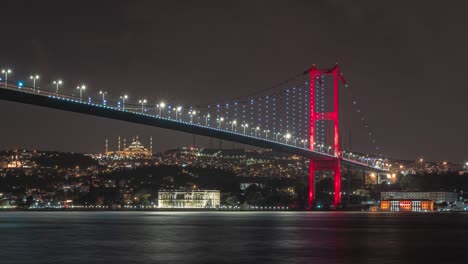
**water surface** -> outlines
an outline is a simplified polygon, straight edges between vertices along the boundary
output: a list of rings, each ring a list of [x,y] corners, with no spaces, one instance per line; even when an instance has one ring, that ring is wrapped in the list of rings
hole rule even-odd
[[[406,214],[350,212],[0,212],[0,263],[193,263],[391,263],[468,263],[468,214],[429,214]]]

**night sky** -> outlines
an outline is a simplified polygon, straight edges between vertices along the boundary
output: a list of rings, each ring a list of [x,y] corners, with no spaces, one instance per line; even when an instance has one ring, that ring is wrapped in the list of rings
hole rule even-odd
[[[39,73],[42,78],[39,86],[47,86],[58,76],[65,81],[64,90],[73,90],[79,82],[87,83],[90,95],[104,89],[115,97],[127,92],[132,99],[147,98],[155,101],[162,99],[187,105],[204,103],[233,98],[272,86],[308,68],[314,63],[321,67],[330,67],[339,62],[385,155],[396,158],[463,161],[468,159],[468,90],[466,86],[468,45],[467,24],[468,1],[210,1],[44,1],[2,1],[1,8],[0,67],[8,66],[14,70],[12,79],[26,79],[32,73]],[[152,134],[155,151],[192,144],[192,137],[188,134],[22,104],[0,101],[2,119],[0,149],[18,148],[83,152],[103,152],[105,137],[114,145],[118,135],[129,138],[138,134],[144,144]],[[353,139],[356,151],[372,151],[372,146],[356,133]],[[351,131],[359,131],[360,124],[357,119]],[[200,138],[200,143],[207,145],[209,140]]]

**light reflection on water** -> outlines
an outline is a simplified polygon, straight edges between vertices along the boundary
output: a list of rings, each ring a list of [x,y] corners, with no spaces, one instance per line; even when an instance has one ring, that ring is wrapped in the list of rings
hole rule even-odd
[[[414,214],[321,212],[118,212],[0,212],[0,263],[89,263],[98,262],[121,263],[310,263],[430,263],[464,263],[468,254],[468,214]]]

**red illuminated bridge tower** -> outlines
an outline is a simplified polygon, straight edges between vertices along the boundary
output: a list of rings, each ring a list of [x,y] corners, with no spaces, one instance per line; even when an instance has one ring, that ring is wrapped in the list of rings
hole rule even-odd
[[[341,157],[340,144],[339,119],[339,84],[340,80],[345,85],[345,81],[341,73],[339,66],[337,65],[330,69],[317,69],[314,64],[309,71],[310,75],[310,121],[309,150],[315,150],[317,140],[316,139],[316,121],[328,120],[333,122],[333,155],[329,158],[311,159],[309,169],[309,209],[313,209],[313,203],[315,195],[314,190],[314,182],[315,172],[319,170],[332,170],[334,173],[334,204],[337,209],[341,199],[341,180],[340,161]],[[322,80],[321,76],[333,76],[333,110],[328,112],[319,112],[316,108],[316,84]]]

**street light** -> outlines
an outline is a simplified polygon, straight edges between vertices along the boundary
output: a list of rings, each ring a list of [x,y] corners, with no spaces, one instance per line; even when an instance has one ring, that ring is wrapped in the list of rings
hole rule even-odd
[[[182,111],[182,107],[180,106],[178,106],[175,110],[175,119],[178,120],[178,113]]]
[[[255,135],[256,138],[257,136],[257,131],[261,130],[260,129],[260,128],[258,125],[255,129],[255,133],[254,131]]]
[[[275,141],[278,142],[278,136],[281,135],[279,132],[275,134]]]
[[[268,133],[271,131],[269,130],[264,130],[265,135],[265,139],[268,139]]]
[[[421,157],[420,159],[419,162],[420,160],[421,170],[423,170],[423,161],[424,161]]]
[[[246,128],[248,128],[248,124],[242,124],[241,127],[243,127],[243,134],[247,133],[246,132]]]
[[[59,89],[59,85],[63,84],[62,83],[62,81],[60,80],[55,80],[57,81],[52,81],[54,82],[52,83],[56,85],[56,95],[58,95]]]
[[[36,80],[38,80],[40,78],[39,75],[35,74],[37,75],[32,75],[31,74],[30,79],[33,80],[33,91],[37,90],[36,89]]]
[[[208,126],[208,121],[210,117],[210,114],[207,114],[205,117],[205,126]]]
[[[82,86],[77,86],[77,88],[80,92],[80,101],[82,101],[82,95],[83,91],[87,88],[86,87],[85,85],[80,85]]]
[[[285,143],[287,144],[289,139],[291,138],[291,134],[290,133],[286,133],[285,136]]]
[[[141,105],[141,111],[143,114],[144,110],[144,104],[148,103],[147,102],[147,100],[146,99],[143,99],[138,101]]]
[[[5,89],[7,87],[8,79],[8,73],[9,75],[12,71],[9,69],[2,69],[2,72],[5,76],[5,80],[4,85]]]
[[[234,126],[238,125],[237,124],[237,121],[235,120],[234,119],[231,123],[231,131],[234,131]]]
[[[222,117],[218,118],[217,119],[218,125],[218,129],[222,128],[221,127],[221,124],[224,120],[224,118]]]
[[[325,144],[324,146],[324,144],[320,144],[319,146],[320,152],[324,153]]]
[[[122,107],[124,111],[125,109],[125,100],[128,99],[128,95],[127,95],[120,96],[120,99],[122,99]]]
[[[159,109],[159,115],[161,118],[162,109],[165,108],[166,105],[165,102],[160,102],[157,106]]]
[[[193,116],[196,115],[197,112],[195,110],[191,110],[190,112],[189,110],[190,119],[190,123],[193,123]]]
[[[105,96],[107,93],[106,91],[99,91],[99,94],[102,95],[102,99],[103,105],[106,105]]]

